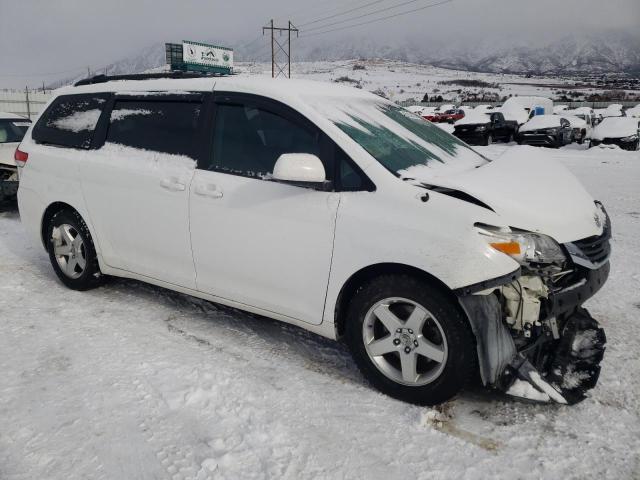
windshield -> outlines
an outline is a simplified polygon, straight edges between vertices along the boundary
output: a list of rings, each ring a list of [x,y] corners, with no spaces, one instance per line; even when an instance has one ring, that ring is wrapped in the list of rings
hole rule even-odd
[[[20,142],[24,136],[30,124],[27,120],[16,120],[0,119],[0,143],[5,143]]]
[[[387,101],[360,97],[356,99],[343,99],[339,102],[332,102],[325,97],[314,106],[386,168],[399,177],[408,178],[431,176],[441,172],[449,174],[474,168],[485,164],[489,161],[464,143],[435,125],[416,116],[401,107]]]

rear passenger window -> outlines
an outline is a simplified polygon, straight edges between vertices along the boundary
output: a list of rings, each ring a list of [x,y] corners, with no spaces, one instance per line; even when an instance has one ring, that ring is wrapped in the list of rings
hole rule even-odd
[[[115,102],[110,118],[106,141],[131,147],[165,153],[195,157],[196,134],[201,114],[201,102],[177,101],[138,101],[122,100]]]
[[[102,94],[84,94],[60,96],[51,104],[38,121],[34,128],[32,135],[34,142],[74,148],[86,149],[90,148],[96,126],[110,94],[104,93]]]

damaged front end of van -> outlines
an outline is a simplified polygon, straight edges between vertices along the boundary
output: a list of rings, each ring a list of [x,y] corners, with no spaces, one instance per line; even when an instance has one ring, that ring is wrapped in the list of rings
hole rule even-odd
[[[533,401],[573,404],[580,402],[597,383],[606,343],[605,333],[598,323],[582,305],[603,286],[609,274],[611,223],[603,207],[596,202],[600,214],[594,215],[594,224],[602,226],[602,234],[576,241],[560,244],[548,236],[506,228],[496,228],[482,223],[475,226],[493,248],[509,255],[520,263],[520,270],[504,278],[460,289],[458,293],[460,303],[467,314],[476,338],[481,377],[485,385],[494,387],[512,396]]]

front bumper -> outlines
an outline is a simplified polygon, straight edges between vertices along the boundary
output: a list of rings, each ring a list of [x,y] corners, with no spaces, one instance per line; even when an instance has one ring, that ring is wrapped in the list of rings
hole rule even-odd
[[[532,132],[530,133],[526,132],[524,133],[520,133],[519,136],[520,143],[526,145],[539,146],[543,146],[556,147],[560,145],[559,138],[555,135],[549,135],[540,133]]]
[[[610,263],[607,261],[597,269],[577,268],[575,280],[568,285],[559,290],[554,292],[550,292],[546,307],[547,317],[559,317],[573,311],[600,290],[608,278],[610,271]]]
[[[608,145],[616,145],[622,149],[632,151],[636,149],[638,141],[623,142],[620,138],[606,138],[603,140],[597,140],[591,139],[591,146]]]
[[[594,387],[598,379],[606,338],[604,333],[597,323],[582,306],[584,302],[598,292],[608,278],[610,266],[608,260],[593,269],[576,265],[573,274],[564,281],[562,285],[550,290],[547,298],[542,298],[539,319],[532,328],[536,334],[535,339],[523,345],[505,322],[506,312],[500,294],[499,283],[490,281],[475,288],[460,289],[455,292],[463,309],[467,315],[477,342],[477,350],[481,377],[485,385],[492,386],[511,395],[529,400],[570,404],[576,403],[585,398],[585,392]],[[507,285],[518,281],[518,272],[503,278],[500,284]]]

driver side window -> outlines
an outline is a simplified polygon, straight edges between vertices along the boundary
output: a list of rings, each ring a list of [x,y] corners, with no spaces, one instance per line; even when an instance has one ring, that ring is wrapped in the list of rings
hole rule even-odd
[[[227,173],[256,178],[261,178],[273,172],[274,164],[283,153],[305,153],[320,156],[319,132],[313,132],[278,114],[254,105],[238,103],[221,103],[216,106],[212,161],[208,169]]]

